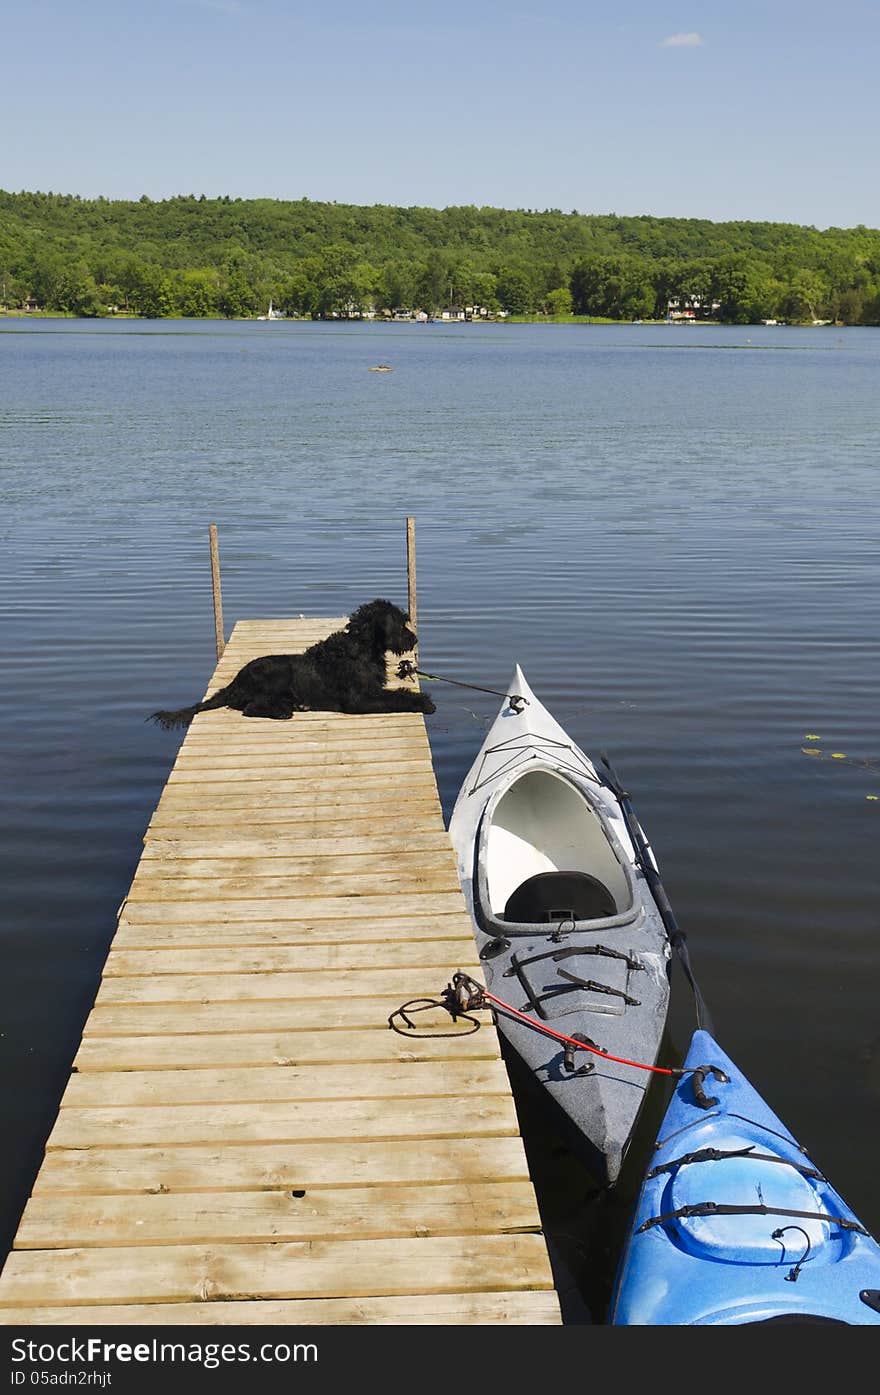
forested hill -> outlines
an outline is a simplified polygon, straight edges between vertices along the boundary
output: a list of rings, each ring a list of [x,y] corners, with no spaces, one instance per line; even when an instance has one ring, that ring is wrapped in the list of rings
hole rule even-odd
[[[289,314],[323,316],[398,307],[437,312],[447,307],[475,303],[514,313],[569,313],[626,319],[664,316],[670,299],[695,300],[725,321],[832,319],[844,323],[880,324],[880,229],[823,229],[788,224],[732,222],[466,207],[437,209],[181,196],[162,201],[121,202],[66,195],[0,192],[0,309],[27,303],[49,310],[99,316],[113,306],[150,316],[249,316],[265,310],[269,300]]]

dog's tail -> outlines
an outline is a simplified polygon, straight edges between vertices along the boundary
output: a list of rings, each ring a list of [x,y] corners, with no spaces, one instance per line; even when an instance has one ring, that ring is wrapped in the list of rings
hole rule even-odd
[[[146,720],[154,722],[165,730],[187,727],[195,715],[208,710],[213,710],[225,705],[225,689],[206,700],[178,710],[160,710],[150,714]]]

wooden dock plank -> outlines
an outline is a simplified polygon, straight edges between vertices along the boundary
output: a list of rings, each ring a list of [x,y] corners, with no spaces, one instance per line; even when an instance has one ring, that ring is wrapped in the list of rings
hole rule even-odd
[[[49,1151],[37,1179],[33,1195],[99,1195],[241,1191],[387,1185],[404,1188],[418,1184],[528,1180],[528,1169],[520,1137],[512,1134],[502,1137],[458,1137],[421,1140],[416,1148],[411,1139],[381,1140],[353,1139],[272,1144],[228,1144],[179,1147],[81,1148]]]
[[[425,772],[425,752],[412,752],[396,755],[374,756],[370,753],[340,754],[332,750],[298,756],[294,753],[246,753],[221,763],[210,762],[176,763],[168,775],[166,789],[169,796],[185,793],[182,787],[196,785],[209,797],[214,790],[235,789],[241,785],[265,784],[270,787],[294,782],[298,785],[336,787],[350,779],[358,779],[362,788],[369,788],[378,781],[387,791],[387,776],[390,767],[404,776],[411,776],[416,783],[428,784]]]
[[[96,1004],[84,1026],[84,1037],[119,1037],[241,1032],[303,1032],[370,1029],[386,1034],[388,1018],[401,1006],[401,996],[379,996],[338,997],[329,1002],[322,999],[228,1001],[205,1002]],[[419,1030],[457,1034],[443,1009],[419,1015]],[[488,1027],[491,1022],[490,1013],[475,1014]],[[328,1053],[333,1052],[333,1038],[328,1036]]]
[[[220,779],[254,779],[256,770],[265,769],[269,779],[273,770],[286,775],[308,774],[319,776],[342,766],[354,768],[355,773],[368,775],[399,768],[403,770],[411,768],[424,775],[424,765],[431,752],[425,745],[410,740],[378,743],[372,741],[367,745],[352,750],[351,745],[324,735],[319,741],[267,745],[262,743],[245,744],[230,742],[195,751],[182,749],[172,768],[173,784],[196,781],[210,783]]]
[[[424,1096],[509,1095],[509,1080],[500,1059],[409,1061],[388,1061],[377,1071],[375,1061],[328,1062],[324,1060],[301,1065],[287,1063],[253,1067],[201,1068],[111,1072],[79,1071],[71,1076],[60,1107],[128,1107],[146,1105],[312,1100]]]
[[[259,836],[244,830],[237,834],[220,832],[211,840],[200,830],[183,831],[176,837],[151,836],[146,840],[140,870],[146,870],[146,863],[182,860],[219,860],[228,858],[311,859],[350,857],[369,853],[401,855],[434,851],[448,852],[448,835],[442,830],[412,831],[404,822],[390,831],[366,832],[359,836],[350,834],[350,823],[342,822],[334,826],[339,832],[309,837],[284,833]]]
[[[255,898],[268,901],[333,897],[341,879],[331,873],[281,876],[277,874],[191,877],[166,878],[139,871],[135,876],[129,896],[130,904],[139,901],[146,903],[188,902],[203,903],[209,898],[221,897],[227,902],[243,899],[252,904]],[[416,894],[454,892],[452,871],[448,868],[422,868],[417,865],[395,871],[358,872],[346,879],[346,899],[411,892]]]
[[[447,967],[454,963],[474,963],[473,947],[462,937],[419,941],[411,944],[390,941],[361,944],[301,944],[293,946],[176,948],[164,946],[138,950],[115,949],[108,954],[103,977],[119,977],[261,973],[285,973],[311,971],[381,970],[399,968]]]
[[[490,1012],[476,1013],[480,1031],[436,1008],[419,1016],[415,1034],[390,1032],[387,1019],[407,1000],[438,996],[458,968],[480,977],[475,945],[438,799],[425,724],[420,714],[299,713],[287,722],[258,722],[221,708],[195,717],[185,736],[153,817],[38,1177],[0,1281],[0,1307],[9,1321],[232,1323],[314,1322],[559,1323],[559,1309],[514,1105]],[[207,690],[212,693],[254,656],[299,651],[347,622],[319,620],[238,622]]]
[[[28,1203],[17,1238],[18,1249],[63,1249],[161,1245],[382,1238],[437,1235],[479,1236],[539,1231],[540,1220],[531,1183],[520,1181],[426,1186],[280,1190],[271,1192],[159,1194],[117,1197],[35,1197]]]
[[[434,1094],[428,1098],[365,1098],[270,1101],[255,1103],[88,1108],[61,1109],[46,1145],[47,1151],[75,1147],[81,1148],[252,1143],[358,1139],[419,1139],[485,1135],[494,1136],[516,1135],[519,1128],[511,1096],[451,1097]],[[440,1082],[444,1071],[441,1062],[432,1066]]]
[[[185,901],[169,899],[145,901],[126,899],[121,918],[122,924],[191,924],[210,919],[222,922],[268,920],[293,920],[311,917],[317,920],[384,916],[395,919],[404,935],[410,916],[462,912],[461,892],[420,892],[389,894],[352,893],[347,886],[341,886],[336,895],[301,895],[295,898],[274,898]]]
[[[314,998],[321,1004],[330,998],[365,997],[374,1002],[380,994],[391,995],[400,1003],[424,995],[427,972],[422,968],[409,968],[361,969],[285,972],[255,972],[239,974],[167,974],[138,977],[105,977],[96,998],[96,1007],[117,1004],[237,1002],[241,1004],[265,1000],[293,1002]],[[430,971],[433,980],[445,983],[458,968],[478,974],[473,949],[448,958],[447,963]]]
[[[387,768],[337,764],[322,771],[293,771],[279,775],[270,766],[264,776],[251,781],[246,777],[236,778],[234,772],[225,772],[217,782],[208,783],[201,780],[177,781],[169,778],[158,807],[180,810],[192,807],[203,808],[209,803],[212,808],[260,808],[265,802],[297,804],[301,794],[321,795],[326,799],[335,795],[347,797],[352,793],[360,792],[364,802],[374,801],[388,803],[388,777]],[[433,777],[421,767],[421,762],[413,762],[400,786],[399,798],[404,802],[436,793]]]
[[[0,1292],[0,1305],[14,1321],[15,1307],[40,1303],[103,1304],[233,1299],[362,1296],[517,1289],[546,1289],[552,1287],[545,1241],[536,1234],[498,1235],[481,1235],[479,1246],[462,1244],[460,1237],[430,1237],[262,1244],[183,1245],[41,1251],[17,1250],[8,1259]]]
[[[453,913],[409,915],[403,923],[395,917],[353,917],[342,919],[295,918],[274,920],[214,921],[207,916],[201,921],[180,924],[165,922],[157,924],[120,923],[113,944],[121,949],[152,949],[164,947],[203,947],[279,945],[320,945],[383,943],[409,943],[437,939],[471,942],[473,938],[470,922],[460,910]]]
[[[84,1305],[76,1307],[24,1307],[16,1310],[15,1321],[23,1325],[153,1325],[162,1326],[277,1325],[295,1327],[306,1325],[505,1325],[559,1325],[559,1306],[556,1293],[548,1290],[503,1293],[473,1292],[466,1294],[407,1295],[377,1298],[238,1301],[129,1304],[119,1307]]]
[[[203,741],[245,738],[249,741],[275,741],[286,738],[289,732],[292,738],[324,732],[367,740],[404,733],[420,734],[425,732],[424,718],[419,714],[406,712],[354,715],[335,712],[304,711],[287,720],[264,722],[258,727],[241,713],[229,708],[221,708],[200,714],[187,731],[186,739],[190,750]]]
[[[450,890],[450,870],[446,853],[426,851],[422,853],[372,853],[334,859],[296,859],[293,863],[272,858],[209,859],[195,865],[189,860],[149,860],[142,863],[132,884],[131,899],[139,894],[146,898],[166,899],[165,891],[176,897],[228,896],[253,886],[252,895],[331,894],[344,878],[352,893],[377,894],[385,887],[389,891],[416,889]]]
[[[392,808],[356,790],[349,804],[343,797],[300,799],[297,803],[280,806],[270,801],[250,808],[245,820],[239,808],[218,810],[210,801],[204,807],[189,809],[157,809],[148,826],[147,837],[178,837],[196,830],[213,829],[221,837],[239,833],[245,828],[251,833],[264,829],[270,835],[305,837],[313,829],[319,837],[330,837],[334,829],[341,826],[351,833],[361,835],[366,832],[388,832],[399,829],[443,830],[442,817],[434,795],[399,803],[396,799]]]
[[[328,764],[324,757],[347,758],[372,762],[381,761],[392,763],[397,759],[415,753],[420,757],[431,754],[426,731],[407,730],[397,734],[379,731],[361,746],[355,746],[346,734],[308,729],[303,735],[292,718],[289,733],[278,732],[273,738],[267,736],[252,738],[244,735],[224,740],[218,738],[188,742],[181,747],[174,764],[176,768],[227,768],[241,763],[240,757],[260,759],[275,756],[308,763],[310,756]]]
[[[448,873],[448,849],[416,849],[375,851],[314,857],[299,855],[293,859],[255,855],[199,858],[166,857],[143,859],[137,873],[138,885],[153,881],[190,882],[241,879],[253,880],[261,887],[266,880],[271,884],[282,879],[300,881],[331,878],[335,886],[342,878],[351,876],[354,884],[359,886],[361,877],[383,876],[388,878],[409,873],[417,883],[419,871]]]
[[[455,1067],[463,1061],[501,1059],[496,1033],[489,1031],[471,1032],[463,1021],[453,1031],[456,1039],[451,1047],[447,1037],[408,1037],[386,1030],[335,1030],[330,1040],[324,1028],[313,1031],[266,1031],[150,1036],[86,1036],[80,1044],[70,1082],[93,1080],[104,1072],[144,1072],[173,1070],[178,1073],[213,1067],[222,1071],[238,1067],[319,1065],[331,1061],[381,1065],[380,1078],[384,1078],[387,1064],[441,1060]]]

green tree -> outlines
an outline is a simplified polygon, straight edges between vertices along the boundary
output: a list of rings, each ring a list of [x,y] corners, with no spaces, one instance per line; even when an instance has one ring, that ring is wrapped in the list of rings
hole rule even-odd
[[[218,306],[221,314],[228,318],[250,318],[256,313],[256,297],[254,289],[247,279],[240,258],[232,257],[227,265],[225,276],[222,281],[218,298]]]
[[[782,309],[786,318],[797,321],[825,318],[828,309],[829,289],[827,283],[818,272],[807,269],[800,269],[792,278],[782,298]]]
[[[321,268],[320,260],[315,257],[303,259],[283,286],[278,307],[289,315],[314,317],[318,317],[320,294],[318,280]]]
[[[139,264],[130,264],[123,278],[127,301],[131,309],[145,318],[159,318],[174,315],[177,309],[171,279],[161,266],[151,263]]]
[[[555,315],[571,315],[573,307],[572,292],[566,287],[559,287],[548,292],[545,298],[545,306],[548,314]]]
[[[574,267],[570,287],[575,313],[617,319],[638,317],[651,314],[656,297],[655,287],[647,265],[638,259],[618,256],[599,256],[583,259]]]
[[[726,258],[718,262],[714,267],[711,280],[711,294],[720,304],[720,319],[730,323],[750,323],[761,317],[757,309],[760,299],[759,279],[752,264],[743,258]]]
[[[216,273],[209,269],[192,269],[184,272],[177,281],[176,296],[180,314],[185,317],[208,317],[218,314],[220,298],[219,278]]]
[[[427,311],[431,313],[450,307],[455,303],[455,277],[452,258],[443,251],[431,249],[424,263],[417,287],[417,298]]]
[[[496,294],[501,307],[510,313],[517,314],[528,314],[534,312],[536,301],[534,282],[525,270],[503,266],[497,273]]]

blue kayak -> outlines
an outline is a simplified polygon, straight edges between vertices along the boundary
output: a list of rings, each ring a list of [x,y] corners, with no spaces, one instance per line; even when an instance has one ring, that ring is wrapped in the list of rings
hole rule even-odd
[[[636,1207],[633,1223],[617,1273],[608,1319],[611,1325],[730,1325],[772,1322],[831,1322],[855,1325],[880,1324],[880,1247],[709,1033],[695,1031],[680,1079],[665,1115]]]

